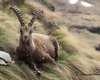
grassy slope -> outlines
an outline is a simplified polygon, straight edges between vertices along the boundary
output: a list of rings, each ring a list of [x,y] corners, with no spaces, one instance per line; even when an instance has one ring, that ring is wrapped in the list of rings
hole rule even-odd
[[[75,41],[73,43],[73,39],[75,40],[75,38],[72,38],[74,37],[70,35],[65,25],[63,25],[63,22],[60,16],[59,15],[55,15],[57,14],[56,12],[52,12],[48,10],[44,7],[38,3],[32,2],[27,2],[27,4],[25,4],[26,9],[23,7],[25,6],[19,6],[19,8],[25,10],[26,13],[27,13],[30,7],[30,6],[35,8],[33,9],[41,8],[44,10],[45,14],[43,21],[50,19],[60,24],[61,29],[59,30],[55,30],[57,29],[51,28],[47,29],[46,27],[42,27],[45,25],[41,22],[37,21],[35,23],[38,27],[36,31],[36,32],[46,34],[48,34],[48,32],[57,38],[59,42],[61,50],[59,52],[59,60],[57,63],[57,65],[59,66],[55,67],[49,64],[44,65],[45,67],[46,68],[42,71],[42,75],[39,77],[38,77],[34,74],[33,70],[29,69],[27,65],[23,64],[19,66],[16,64],[8,64],[8,66],[0,66],[0,80],[90,80],[99,79],[99,77],[95,76],[83,76],[82,73],[85,72],[89,73],[91,72],[93,67],[94,67],[94,63],[92,66],[93,61],[90,62],[90,60],[87,56],[87,55],[82,54],[84,55],[72,54],[75,53],[79,53],[79,52],[75,45],[76,45]],[[0,50],[3,50],[8,52],[12,54],[16,54],[15,53],[16,44],[18,44],[18,36],[19,36],[18,32],[19,28],[19,23],[16,17],[13,13],[10,13],[8,16],[8,8],[7,5],[5,9],[4,7],[1,11],[0,9]],[[24,14],[24,18],[28,20],[25,21],[27,22],[31,16],[27,14],[28,15]],[[94,61],[95,63],[95,58]]]

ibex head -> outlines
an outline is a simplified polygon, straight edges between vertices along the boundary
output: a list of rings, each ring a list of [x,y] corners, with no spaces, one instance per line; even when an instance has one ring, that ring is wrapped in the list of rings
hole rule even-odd
[[[33,29],[32,24],[34,23],[35,19],[37,19],[38,16],[42,13],[43,13],[43,10],[40,10],[34,11],[33,16],[28,25],[26,25],[23,19],[21,14],[15,6],[12,6],[8,9],[12,9],[14,11],[18,18],[21,25],[20,30],[20,34],[23,42],[28,42],[33,31],[36,27],[36,25]]]

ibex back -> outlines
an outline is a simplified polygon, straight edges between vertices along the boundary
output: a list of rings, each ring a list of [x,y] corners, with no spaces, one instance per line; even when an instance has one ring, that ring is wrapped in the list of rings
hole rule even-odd
[[[20,13],[16,8],[17,7],[11,6],[10,9],[12,9],[15,13],[17,16],[19,20],[21,25],[20,30],[20,36],[19,45],[18,45],[16,50],[17,54],[17,55],[19,58],[20,59],[24,60],[29,66],[35,70],[37,74],[40,74],[40,72],[38,68],[37,69],[37,65],[41,62],[48,62],[52,64],[56,65],[56,62],[54,62],[58,60],[58,44],[57,40],[53,37],[52,36],[48,36],[40,34],[34,33],[32,35],[32,33],[35,29],[36,27],[33,28],[32,25],[37,17],[42,13],[44,12],[41,10],[34,11],[34,12],[33,16],[28,25],[26,25]]]

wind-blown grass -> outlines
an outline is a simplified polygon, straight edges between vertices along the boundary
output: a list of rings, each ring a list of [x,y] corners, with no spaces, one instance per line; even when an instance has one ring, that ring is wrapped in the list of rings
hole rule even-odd
[[[8,37],[9,38],[6,31],[2,28],[0,28],[0,44],[2,44],[8,41]]]
[[[98,66],[99,67],[99,59],[95,60],[96,59],[89,59],[88,56],[80,52],[80,54],[74,54],[72,53],[76,53],[74,48],[72,47],[74,46],[78,46],[72,43],[71,45],[71,42],[73,42],[77,39],[71,38],[68,39],[68,38],[70,35],[68,34],[66,26],[64,25],[62,25],[62,27],[60,23],[62,19],[58,15],[57,16],[55,11],[55,13],[51,12],[43,7],[43,6],[36,2],[29,0],[32,2],[27,2],[27,5],[25,2],[25,5],[19,6],[19,8],[29,14],[26,15],[28,16],[25,16],[26,21],[29,21],[30,15],[29,11],[32,11],[30,10],[26,10],[32,8],[32,10],[37,9],[43,8],[45,14],[43,18],[40,20],[44,20],[42,21],[37,21],[36,20],[35,25],[39,26],[35,32],[40,33],[46,34],[50,33],[50,35],[53,35],[58,41],[60,46],[59,55],[59,59],[57,63],[57,66],[53,66],[49,64],[45,64],[42,66],[44,66],[42,71],[41,76],[37,76],[34,74],[34,70],[30,69],[26,64],[19,65],[17,64],[13,64],[11,63],[7,65],[9,66],[0,66],[0,80],[92,80],[90,77],[86,76],[83,76],[83,72],[88,71],[86,72],[90,72],[90,70],[92,67],[96,67],[94,65],[95,63],[97,68]],[[13,16],[11,13],[7,14],[8,6],[7,6],[2,10],[0,12],[0,46],[0,50],[3,50],[12,53],[12,51],[14,52],[17,45],[18,45],[17,40],[18,42],[18,27],[19,23],[14,13]],[[43,21],[44,22],[48,20],[53,20],[60,24],[60,28],[59,30],[54,29],[56,28],[50,27],[51,28],[43,26],[44,25]],[[93,78],[93,80],[95,79],[97,78],[98,79],[99,80],[100,78],[98,78],[97,77],[95,78]],[[92,57],[95,57],[92,55],[91,53]],[[97,56],[98,58],[100,57],[98,56]],[[79,46],[81,46],[80,44]],[[80,51],[79,49],[78,51]],[[97,64],[98,62],[98,65]]]
[[[33,79],[37,80],[36,76],[32,70],[27,67],[27,66],[23,64],[24,65],[19,66],[15,64],[10,63],[10,64],[7,65],[9,66],[0,66],[0,76],[1,74],[0,78],[4,80],[7,80],[5,79],[10,80],[33,80]],[[1,76],[2,76],[2,77],[1,78]]]

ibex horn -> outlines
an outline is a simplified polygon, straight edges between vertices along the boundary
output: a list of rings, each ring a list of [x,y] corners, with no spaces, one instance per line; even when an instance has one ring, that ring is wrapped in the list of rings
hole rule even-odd
[[[39,16],[42,12],[43,14],[43,10],[38,10],[33,12],[33,16],[28,25],[29,26],[31,27],[34,22]]]
[[[11,6],[9,9],[9,10],[12,9],[14,11],[18,18],[20,22],[21,26],[25,26],[25,24],[21,14],[15,6]]]

